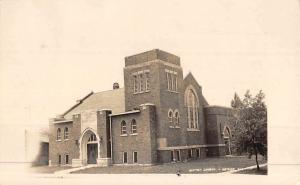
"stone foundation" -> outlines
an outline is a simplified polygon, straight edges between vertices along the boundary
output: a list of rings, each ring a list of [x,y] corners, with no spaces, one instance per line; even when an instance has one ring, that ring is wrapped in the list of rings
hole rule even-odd
[[[83,161],[80,159],[72,159],[72,167],[78,167],[83,166]]]
[[[100,166],[110,166],[111,164],[111,158],[98,158],[97,161],[97,165]]]

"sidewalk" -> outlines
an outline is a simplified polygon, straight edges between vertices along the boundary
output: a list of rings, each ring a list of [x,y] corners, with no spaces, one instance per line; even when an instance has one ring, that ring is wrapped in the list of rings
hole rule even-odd
[[[59,175],[65,174],[68,174],[75,171],[82,170],[90,168],[97,167],[97,165],[95,164],[91,165],[89,165],[80,167],[74,168],[64,170],[60,170],[53,173]]]

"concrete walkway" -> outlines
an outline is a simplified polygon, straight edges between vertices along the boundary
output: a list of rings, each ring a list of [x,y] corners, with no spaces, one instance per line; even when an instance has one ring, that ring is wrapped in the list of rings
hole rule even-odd
[[[91,164],[93,165],[90,165],[79,167],[68,169],[64,170],[60,170],[53,173],[59,175],[65,174],[68,174],[75,171],[82,170],[94,167],[98,167],[97,166],[96,164]]]
[[[228,171],[221,173],[224,174],[230,174],[245,170],[247,170],[257,168],[257,167],[258,166],[254,165],[252,166],[251,166],[244,168],[233,170]],[[267,163],[263,163],[265,164],[260,164],[259,167],[262,167],[267,166]]]

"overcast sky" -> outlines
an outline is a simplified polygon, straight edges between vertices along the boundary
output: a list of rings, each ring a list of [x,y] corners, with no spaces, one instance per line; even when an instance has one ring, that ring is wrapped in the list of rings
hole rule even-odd
[[[295,28],[299,28],[299,5],[297,1],[286,2],[284,7],[274,1],[270,4],[266,1],[231,1],[215,0],[201,3],[197,1],[101,1],[97,0],[71,1],[16,1],[2,1],[1,50],[1,110],[0,119],[1,123],[14,124],[47,124],[48,118],[63,112],[74,104],[76,100],[84,96],[92,90],[96,92],[111,89],[113,82],[119,82],[123,87],[123,77],[124,57],[155,48],[161,49],[181,57],[181,62],[185,76],[190,70],[203,88],[203,93],[210,104],[229,106],[235,91],[242,96],[248,88],[255,93],[260,89],[267,92],[269,83],[280,83],[280,78],[273,81],[267,77],[277,78],[273,73],[289,75],[292,79],[299,65],[294,59],[299,56],[299,34]]]
[[[295,101],[299,100],[299,45],[300,41],[299,26],[299,1],[265,1],[257,0],[239,1],[233,0],[183,1],[174,0],[170,1],[153,0],[149,1],[129,1],[69,0],[59,1],[47,0],[43,1],[33,0],[2,0],[0,4],[1,8],[1,30],[0,41],[1,45],[0,66],[0,125],[12,125],[39,126],[48,124],[48,119],[63,112],[92,90],[95,92],[112,89],[113,82],[119,82],[123,88],[123,77],[124,57],[156,48],[172,53],[180,57],[184,75],[191,71],[203,89],[203,93],[210,105],[218,105],[229,106],[235,91],[242,96],[248,88],[255,94],[261,88],[266,94],[267,105],[277,111],[287,108]],[[296,114],[288,113],[288,119]],[[299,112],[299,107],[295,108]]]

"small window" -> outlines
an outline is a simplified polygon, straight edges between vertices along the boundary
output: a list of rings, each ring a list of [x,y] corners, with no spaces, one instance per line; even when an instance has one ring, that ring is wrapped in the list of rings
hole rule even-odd
[[[123,121],[121,123],[121,135],[127,134],[126,127],[126,123],[127,122]]]
[[[59,127],[57,130],[57,140],[60,141],[61,139],[61,129]]]
[[[175,82],[174,79],[174,74],[170,74],[171,78],[171,90],[174,91],[175,84],[173,83]]]
[[[134,93],[137,93],[138,91],[138,82],[137,75],[133,75],[133,83]]]
[[[64,138],[65,140],[69,139],[69,131],[68,127],[65,127],[64,132]]]
[[[166,72],[167,88],[168,90],[173,92],[177,92],[178,81],[177,80],[177,72],[168,70],[166,68]]]
[[[176,153],[177,161],[181,161],[180,150],[176,150]]]
[[[200,148],[196,149],[196,157],[199,158],[200,158]]]
[[[178,86],[177,81],[177,75],[175,75],[175,83],[174,88],[175,86],[175,90],[176,92],[178,88],[176,87]]]
[[[69,164],[69,155],[67,153],[65,156],[65,164]]]
[[[191,149],[189,149],[188,152],[188,158],[192,158],[192,154],[193,150]]]
[[[135,119],[133,119],[131,123],[131,133],[133,134],[137,133],[137,125]]]
[[[173,122],[173,111],[170,109],[168,113],[168,115],[169,123],[172,124]]]
[[[140,75],[139,73],[139,79],[140,83],[139,81],[140,87],[140,92],[143,92],[145,87],[144,86],[144,78],[143,80],[144,76],[142,72]]]
[[[167,86],[168,91],[169,89],[169,74],[170,73],[166,72],[166,76]]]
[[[145,72],[146,82],[146,91],[150,91],[150,79],[149,72]]]
[[[175,161],[174,155],[174,151],[171,151],[171,162],[174,161]]]
[[[58,155],[58,164],[61,165],[61,155]]]
[[[133,152],[133,163],[137,163],[137,152]]]
[[[123,163],[128,163],[127,158],[127,152],[123,152]]]
[[[179,126],[179,112],[176,110],[174,114],[175,126]]]

